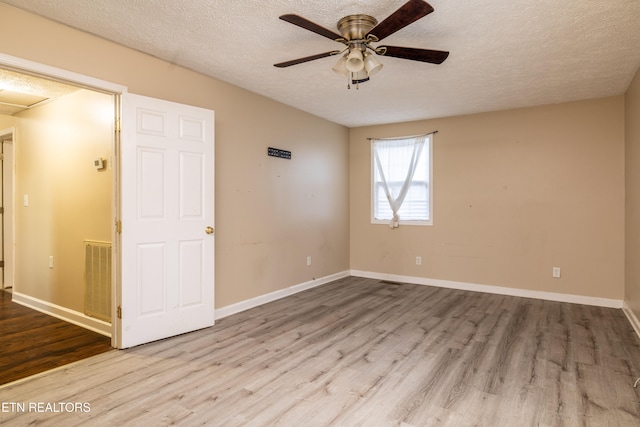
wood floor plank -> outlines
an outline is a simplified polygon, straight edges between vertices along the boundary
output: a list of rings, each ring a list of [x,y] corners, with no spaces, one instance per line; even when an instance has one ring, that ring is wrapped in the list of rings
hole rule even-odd
[[[77,361],[98,354],[111,350],[110,338],[28,308],[11,301],[11,293],[0,290],[0,385],[14,381]]]
[[[56,425],[93,425],[330,426],[624,426],[640,425],[640,391],[631,387],[640,370],[640,342],[620,310],[560,303],[350,277],[219,320],[214,327],[126,350],[98,355],[42,376],[0,388],[0,401],[90,402],[90,413],[0,413],[0,423]]]

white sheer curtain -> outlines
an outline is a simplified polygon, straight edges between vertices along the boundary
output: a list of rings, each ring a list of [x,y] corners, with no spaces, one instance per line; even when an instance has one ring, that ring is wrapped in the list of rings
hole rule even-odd
[[[428,138],[428,134],[423,136],[395,139],[372,139],[374,159],[377,171],[383,186],[384,191],[392,211],[393,216],[389,224],[390,228],[398,228],[400,219],[398,213],[410,187],[422,151]],[[392,173],[396,175],[401,174],[402,185],[394,190],[389,184],[390,180],[397,181],[396,177],[390,177]]]

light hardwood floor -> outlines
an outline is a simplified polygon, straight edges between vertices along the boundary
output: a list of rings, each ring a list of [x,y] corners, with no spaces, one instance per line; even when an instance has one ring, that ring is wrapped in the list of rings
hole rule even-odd
[[[0,402],[89,403],[90,412],[50,413],[11,411],[0,413],[0,421],[14,425],[106,425],[332,426],[640,426],[640,390],[632,387],[640,371],[640,342],[620,310],[462,291],[349,277],[218,321],[215,327],[123,351],[112,351],[35,378],[0,388]]]

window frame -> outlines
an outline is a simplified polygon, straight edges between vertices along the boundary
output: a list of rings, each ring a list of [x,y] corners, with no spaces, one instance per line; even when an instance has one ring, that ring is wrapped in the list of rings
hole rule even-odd
[[[426,147],[422,148],[428,150],[428,208],[429,220],[404,220],[400,218],[399,225],[433,226],[433,208],[434,204],[433,199],[433,134],[429,134],[425,142]],[[370,200],[370,216],[371,224],[380,224],[389,225],[390,219],[375,219],[376,188],[378,183],[375,180],[375,175],[376,167],[374,153],[374,139],[370,141]]]

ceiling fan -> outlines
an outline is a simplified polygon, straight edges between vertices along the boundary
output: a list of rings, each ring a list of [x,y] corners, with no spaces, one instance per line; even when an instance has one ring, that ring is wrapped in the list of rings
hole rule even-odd
[[[380,23],[372,16],[361,14],[349,15],[339,20],[337,25],[340,35],[334,32],[295,14],[286,14],[278,17],[283,20],[345,45],[344,49],[331,51],[274,64],[277,67],[282,68],[336,55],[341,55],[337,64],[333,67],[334,71],[347,77],[349,83],[358,84],[368,81],[371,76],[379,71],[383,66],[373,54],[436,64],[441,64],[448,56],[450,52],[444,51],[394,46],[373,46],[372,43],[376,43],[434,11],[433,7],[423,0],[410,0]]]

